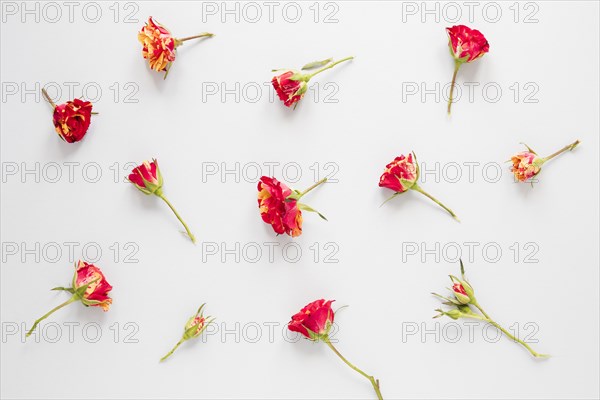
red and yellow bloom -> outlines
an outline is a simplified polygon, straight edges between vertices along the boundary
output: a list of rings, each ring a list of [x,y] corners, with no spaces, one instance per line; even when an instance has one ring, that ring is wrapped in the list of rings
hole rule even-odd
[[[527,182],[541,172],[541,167],[548,161],[561,154],[566,151],[572,151],[579,143],[579,139],[573,143],[548,156],[543,158],[538,156],[537,153],[526,145],[527,150],[519,153],[511,157],[511,171],[518,182]]]
[[[109,310],[112,300],[108,294],[113,288],[107,281],[100,268],[80,260],[75,265],[75,272],[72,281],[72,287],[68,288],[62,287],[53,288],[52,290],[66,291],[72,294],[71,298],[53,309],[35,321],[34,325],[28,332],[26,336],[29,337],[41,321],[60,309],[74,302],[79,301],[87,307],[92,306],[102,308],[104,312]]]
[[[261,217],[265,223],[269,224],[277,234],[286,234],[293,237],[301,236],[302,230],[302,225],[303,219],[301,210],[317,212],[307,205],[299,202],[300,198],[319,185],[327,181],[324,179],[302,192],[296,190],[292,191],[289,187],[275,178],[263,176],[260,180],[257,187],[258,191],[258,204]],[[319,212],[318,215],[325,219]]]
[[[92,108],[92,103],[78,99],[75,99],[62,104],[56,105],[49,96],[45,89],[42,89],[42,93],[46,100],[50,103],[53,108],[53,124],[57,133],[61,139],[69,143],[73,143],[78,142],[84,138],[89,128],[91,121],[91,117],[93,113]]]
[[[277,75],[272,78],[272,84],[279,98],[287,108],[294,105],[294,109],[297,104],[304,96],[308,88],[308,82],[316,75],[324,71],[332,68],[338,64],[353,59],[353,57],[348,57],[335,62],[331,59],[309,63],[304,66],[301,71],[290,69],[285,69]],[[304,72],[305,71],[315,69],[320,68],[312,73]],[[277,72],[277,69],[272,72]]]
[[[413,158],[413,154],[411,152],[406,158],[403,154],[395,158],[391,163],[387,164],[384,172],[380,178],[379,186],[387,188],[400,193],[407,191],[415,184],[418,177],[418,168]]]
[[[536,175],[541,171],[541,166],[543,162],[536,154],[526,151],[514,155],[515,156],[511,157],[512,165],[511,171],[514,175],[517,180],[521,182],[525,182],[532,178]]]
[[[453,218],[458,219],[454,212],[443,204],[438,200],[423,190],[417,183],[419,176],[419,168],[414,151],[407,156],[401,155],[395,158],[391,163],[387,164],[385,169],[379,180],[379,187],[384,187],[393,190],[395,193],[384,202],[383,204],[397,196],[411,189],[416,191],[424,195],[446,210]]]
[[[176,48],[181,45],[187,40],[203,37],[210,37],[214,35],[210,33],[204,33],[195,36],[179,39],[174,38],[169,30],[149,17],[148,21],[138,34],[138,41],[143,45],[142,52],[143,57],[148,60],[149,65],[151,69],[160,72],[165,72],[165,79],[173,61],[176,59]]]
[[[283,101],[285,106],[290,107],[302,99],[306,93],[308,85],[305,79],[296,79],[305,76],[297,71],[287,70],[281,74],[273,77],[272,80],[272,84],[280,100]]]
[[[93,265],[80,260],[77,265],[76,272],[73,281],[73,287],[76,292],[84,288],[81,298],[82,303],[87,306],[92,306],[101,307],[104,311],[108,311],[112,303],[112,299],[108,295],[112,288],[99,268]]]

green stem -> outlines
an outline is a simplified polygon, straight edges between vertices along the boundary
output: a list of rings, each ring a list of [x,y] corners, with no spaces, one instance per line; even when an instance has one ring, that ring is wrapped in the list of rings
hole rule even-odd
[[[47,102],[54,108],[52,109],[56,108],[56,105],[50,97],[47,92],[43,87],[42,89],[42,93]]]
[[[455,61],[455,67],[452,79],[451,87],[447,110],[448,115],[452,114],[451,113],[451,108],[453,100],[453,96],[456,78],[460,67],[462,63],[458,61]]]
[[[54,308],[44,315],[35,321],[34,324],[31,329],[27,332],[26,337],[29,337],[33,332],[40,322],[42,321],[55,312],[64,307],[78,300],[78,297],[79,296],[75,295],[65,302]]]
[[[336,65],[346,61],[351,60],[355,57],[352,56],[351,57],[347,57],[338,61],[332,63],[312,73],[307,75],[307,81],[309,80],[316,75],[324,71],[332,68]]]
[[[514,341],[519,343],[523,346],[535,357],[548,357],[547,355],[538,353],[531,348],[527,343],[519,339],[513,335],[493,320],[491,318],[483,309],[478,303],[472,303],[472,305],[476,307],[484,316],[488,322],[497,328],[507,336]]]
[[[426,192],[419,186],[415,184],[410,188],[415,190],[424,195],[436,203],[444,209],[455,219],[460,222],[460,221],[454,212],[443,204],[438,200]]]
[[[370,381],[376,393],[379,400],[383,400],[380,389],[378,380],[362,371],[362,370],[355,366],[346,359],[333,345],[330,340],[328,336],[325,336],[322,340],[326,343],[333,352],[346,364],[351,368],[366,378]]]
[[[212,37],[215,35],[214,34],[206,32],[202,33],[197,35],[186,37],[179,39],[175,39],[176,43],[177,46],[182,44],[183,42],[194,39],[198,38],[207,37]]]
[[[165,356],[160,359],[160,363],[161,362],[165,360],[173,354],[176,350],[185,340],[186,339],[182,338]]]
[[[543,158],[544,163],[561,154],[566,151],[570,151],[574,149],[580,142],[581,141],[577,140],[571,144],[568,145],[556,152],[547,157]]]
[[[326,182],[327,180],[327,178],[323,178],[323,179],[312,185],[308,188],[304,190],[304,191],[300,193],[297,199],[298,200],[305,195],[320,185]]]
[[[178,219],[181,222],[185,229],[192,242],[195,243],[196,240],[194,236],[187,225],[183,220],[179,214],[174,207],[162,193],[156,195],[161,198],[170,208]]]

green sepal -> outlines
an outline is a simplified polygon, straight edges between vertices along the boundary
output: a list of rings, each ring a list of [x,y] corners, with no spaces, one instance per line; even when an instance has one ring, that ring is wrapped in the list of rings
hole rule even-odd
[[[293,75],[288,78],[289,79],[294,81],[298,81],[305,80],[306,74],[303,74],[299,72],[295,72]]]
[[[309,63],[308,63],[301,68],[303,70],[307,70],[325,66],[333,61],[333,58],[328,58],[328,59],[320,61],[316,61]]]
[[[286,197],[285,201],[291,201],[295,200],[295,201],[299,200],[302,195],[302,193],[298,190],[293,190],[293,192],[287,197]]]
[[[383,202],[380,206],[381,207],[389,201],[401,194],[406,193],[404,192],[395,192],[395,193]]]
[[[457,301],[448,297],[443,296],[436,293],[431,293],[435,296],[442,299],[447,300],[447,303],[443,303],[443,304],[450,305],[454,305],[458,306],[462,304]],[[448,303],[450,304],[447,304]]]
[[[299,209],[309,212],[313,212],[318,214],[320,217],[326,221],[328,221],[326,217],[316,210],[311,207],[307,205],[302,203],[299,203],[297,204]]]
[[[534,154],[536,155],[538,154],[525,143],[524,142],[520,142],[520,144],[522,144],[526,147],[529,152]]]

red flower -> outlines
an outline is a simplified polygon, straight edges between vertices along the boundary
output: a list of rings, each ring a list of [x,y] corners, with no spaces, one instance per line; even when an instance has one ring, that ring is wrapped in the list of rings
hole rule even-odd
[[[316,75],[335,66],[340,63],[353,59],[353,57],[348,57],[334,62],[331,58],[324,60],[309,63],[302,67],[302,71],[290,70],[286,70],[272,78],[272,84],[280,99],[288,107],[294,105],[302,99],[308,88],[308,82]],[[315,71],[310,73],[304,71],[320,68]]]
[[[182,224],[193,243],[195,243],[195,238],[188,226],[163,193],[162,187],[163,185],[163,178],[156,159],[151,162],[145,161],[140,165],[138,167],[134,168],[128,178],[131,183],[140,191],[147,195],[155,195],[163,200],[169,207]]]
[[[398,193],[404,192],[412,187],[415,183],[418,177],[418,172],[417,167],[413,159],[413,154],[411,153],[406,158],[403,154],[396,158],[391,163],[387,164],[384,172],[380,178],[379,186],[382,187],[388,188]]]
[[[258,203],[263,221],[271,225],[274,231],[278,234],[282,234],[289,231],[284,223],[284,217],[286,214],[286,198],[292,193],[291,189],[274,178],[263,176],[258,184]]]
[[[438,200],[423,190],[417,183],[419,176],[419,170],[414,153],[410,153],[407,157],[401,155],[395,158],[391,163],[387,164],[384,173],[380,176],[379,186],[393,190],[395,193],[385,201],[382,205],[388,201],[409,190],[414,190],[424,195],[446,210],[452,216],[458,220],[454,212],[444,205]]]
[[[463,62],[471,62],[476,59],[481,57],[489,51],[489,43],[481,32],[463,25],[457,25],[450,28],[446,28],[449,38],[449,47],[454,58]]]
[[[83,139],[90,125],[92,112],[92,103],[78,99],[75,99],[66,103],[55,106],[53,116],[53,123],[58,134],[62,139],[69,143],[77,142]]]
[[[66,291],[72,294],[71,298],[53,309],[41,317],[37,319],[29,331],[27,332],[26,337],[29,337],[37,327],[39,323],[60,309],[74,302],[80,301],[87,307],[91,306],[100,307],[107,312],[113,300],[107,294],[112,290],[112,286],[107,282],[101,270],[95,266],[82,261],[78,261],[75,266],[76,270],[72,279],[72,287],[68,288],[62,287],[53,288],[52,290]]]
[[[94,306],[101,307],[104,311],[108,311],[110,306],[112,304],[112,300],[107,294],[112,290],[112,286],[108,283],[101,270],[97,267],[80,260],[78,263],[74,278],[73,287],[75,291],[80,288],[87,285],[87,288],[83,294],[81,301],[87,306]]]
[[[303,75],[295,71],[290,70],[272,78],[272,84],[279,97],[284,103],[285,106],[289,107],[302,99],[306,92],[307,88],[307,81],[303,80]]]
[[[292,316],[291,320],[288,324],[288,329],[291,331],[300,333],[310,340],[317,340],[322,337],[327,335],[334,321],[334,313],[331,308],[331,304],[334,300],[325,301],[324,298],[313,302],[307,305],[299,312]]]
[[[151,162],[145,161],[140,165],[132,170],[132,172],[128,177],[129,181],[135,185],[137,189],[138,189],[146,194],[160,193],[163,184],[163,180],[156,158]]]
[[[446,28],[449,38],[449,45],[450,51],[455,61],[455,67],[452,79],[448,104],[447,109],[448,114],[450,114],[453,100],[453,95],[457,74],[462,64],[471,62],[481,57],[489,51],[489,45],[482,33],[477,30],[471,29],[463,25],[457,25],[450,28]]]
[[[326,181],[326,178],[318,182],[302,192],[296,190],[292,191],[289,187],[274,178],[262,176],[258,184],[258,203],[261,216],[264,222],[270,224],[277,234],[286,234],[293,237],[301,236],[302,232],[302,225],[303,219],[301,210],[312,212],[316,212],[321,218],[326,219],[324,216],[309,206],[299,202],[300,198],[318,186]]]
[[[298,206],[298,202],[295,200],[289,200],[285,202],[285,213],[283,219],[283,221],[286,233],[291,236],[294,237],[300,236],[302,232],[302,223],[303,219],[301,211]]]

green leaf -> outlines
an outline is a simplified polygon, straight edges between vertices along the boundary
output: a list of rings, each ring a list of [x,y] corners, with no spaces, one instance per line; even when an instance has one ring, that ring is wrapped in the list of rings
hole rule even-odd
[[[57,287],[53,288],[50,290],[57,291],[66,291],[73,294],[74,292],[73,288]]]
[[[332,57],[321,61],[317,61],[311,62],[307,64],[302,67],[302,70],[308,70],[325,66],[333,61]]]
[[[311,207],[305,204],[299,203],[298,204],[298,208],[305,211],[309,212],[313,212],[318,214],[321,218],[327,221],[328,221],[326,217]]]

